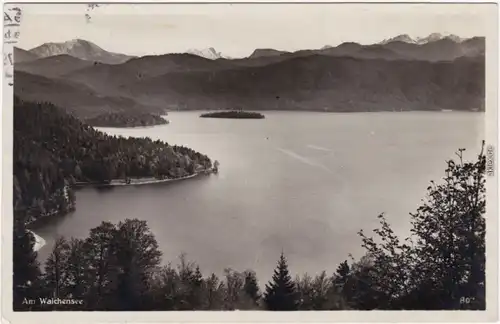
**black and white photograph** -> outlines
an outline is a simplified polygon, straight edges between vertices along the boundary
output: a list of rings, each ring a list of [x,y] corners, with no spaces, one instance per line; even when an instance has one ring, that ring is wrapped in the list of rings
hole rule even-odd
[[[34,323],[45,315],[76,311],[82,315],[67,315],[70,321],[107,312],[164,312],[225,314],[283,314],[298,310],[303,321],[321,310],[332,322],[339,313],[347,319],[360,311],[460,311],[457,317],[497,319],[498,230],[496,149],[497,139],[497,4],[468,3],[67,3],[10,3],[4,6],[2,261],[3,295],[10,295],[1,306],[13,316],[28,314]]]

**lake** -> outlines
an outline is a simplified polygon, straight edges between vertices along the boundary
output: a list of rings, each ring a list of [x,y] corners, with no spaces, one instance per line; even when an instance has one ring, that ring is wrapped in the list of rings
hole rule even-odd
[[[285,112],[265,112],[265,120],[245,120],[198,118],[200,112],[172,112],[167,117],[172,123],[156,127],[128,129],[100,129],[110,134],[139,137],[146,136],[195,149],[220,162],[220,174],[173,183],[131,187],[119,187],[103,191],[87,188],[77,192],[76,211],[35,231],[48,242],[39,252],[40,259],[45,260],[58,235],[86,238],[89,230],[104,221],[117,222],[126,218],[146,219],[156,237],[165,262],[177,263],[179,254],[186,253],[189,260],[196,261],[204,274],[221,274],[224,268],[239,270],[252,269],[256,271],[261,282],[270,278],[281,251],[285,253],[293,275],[305,273],[314,274],[326,269],[330,275],[351,252],[356,258],[362,255],[361,241],[356,233],[362,228],[369,232],[378,225],[376,215],[384,212],[397,234],[408,234],[410,213],[416,211],[430,181],[440,179],[444,174],[447,158],[453,158],[457,148],[466,148],[465,157],[472,159],[477,155],[484,132],[484,113],[438,112],[331,113]]]

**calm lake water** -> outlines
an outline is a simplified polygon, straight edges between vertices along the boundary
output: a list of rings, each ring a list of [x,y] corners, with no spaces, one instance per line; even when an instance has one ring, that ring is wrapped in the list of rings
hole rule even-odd
[[[86,238],[89,230],[104,221],[117,222],[126,218],[146,219],[163,252],[163,262],[177,263],[180,253],[186,253],[188,258],[198,263],[205,274],[212,272],[219,274],[227,267],[237,270],[254,269],[261,281],[269,279],[282,249],[288,258],[292,273],[316,273],[322,270],[332,273],[349,254],[359,257],[363,252],[357,232],[362,228],[369,232],[377,226],[377,215],[384,211],[397,233],[408,234],[410,213],[416,211],[430,180],[438,180],[444,175],[445,160],[453,157],[457,148],[467,148],[466,157],[473,158],[477,155],[484,132],[484,113],[429,113],[425,112],[385,113],[345,113],[267,112],[265,120],[199,119],[199,112],[171,112],[168,117],[171,124],[148,128],[124,129],[100,129],[110,134],[161,139],[171,144],[184,145],[204,153],[220,162],[220,174],[169,184],[116,188],[104,191],[85,189],[77,192],[77,211],[36,231],[48,242],[39,252],[41,261],[47,257],[58,235]]]

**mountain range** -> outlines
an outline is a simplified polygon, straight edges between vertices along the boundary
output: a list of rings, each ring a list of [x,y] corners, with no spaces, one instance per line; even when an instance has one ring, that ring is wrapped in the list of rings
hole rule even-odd
[[[198,50],[199,49],[191,49],[187,51],[186,52],[186,53],[199,56],[208,59],[214,60],[222,58],[227,59],[229,59],[229,57],[223,56],[222,53],[218,52],[212,47],[210,47],[210,48]]]
[[[484,110],[484,73],[485,39],[481,37],[464,39],[451,35],[432,34],[424,39],[412,39],[404,34],[377,44],[363,45],[351,42],[317,49],[288,52],[268,48],[256,49],[248,58],[228,59],[212,48],[202,51],[191,50],[186,53],[136,57],[109,52],[88,41],[76,40],[63,43],[47,43],[28,51],[15,48],[15,94],[26,100],[48,101],[65,108],[77,117],[87,118],[109,112],[152,112],[159,113],[174,109],[183,110],[231,109],[236,108],[259,110],[361,111],[399,110]]]
[[[88,41],[80,39],[75,39],[60,43],[45,43],[28,51],[16,49],[17,54],[22,51],[31,53],[37,58],[42,58],[60,55],[69,55],[83,60],[92,61],[109,64],[118,64],[122,63],[134,57],[126,55],[107,51],[96,45]],[[14,53],[14,57],[17,62],[30,61],[32,60],[24,56],[20,60],[16,60],[16,53]]]

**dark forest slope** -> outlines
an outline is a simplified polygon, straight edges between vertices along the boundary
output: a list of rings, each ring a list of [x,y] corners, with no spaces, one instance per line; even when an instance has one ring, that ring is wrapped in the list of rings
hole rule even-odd
[[[68,55],[57,55],[26,62],[15,63],[15,70],[43,76],[48,77],[57,77],[71,72],[86,67],[94,65],[94,63],[89,61],[82,60]]]
[[[116,96],[103,95],[91,89],[83,84],[67,80],[56,78],[49,78],[20,71],[16,71],[14,75],[15,80],[14,91],[15,95],[26,101],[50,102],[65,109],[69,113],[80,118],[94,117],[103,113],[112,112],[128,112],[132,111],[151,112],[161,112],[165,110],[160,107],[155,107],[139,104],[131,98]]]
[[[205,72],[171,73],[141,81],[131,85],[127,91],[139,99],[153,97],[166,103],[178,105],[181,109],[224,109],[237,106],[250,110],[308,110],[345,111],[416,110],[439,110],[443,109],[466,110],[484,107],[484,61],[464,58],[449,62],[444,62],[368,60],[345,57],[332,57],[320,55],[305,56],[265,66]]]

